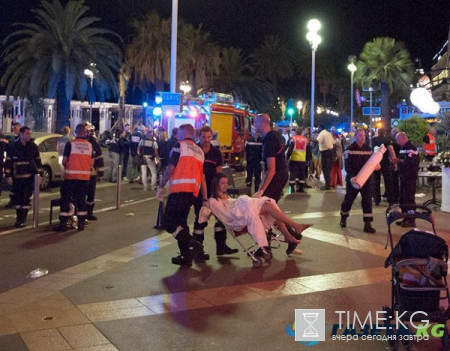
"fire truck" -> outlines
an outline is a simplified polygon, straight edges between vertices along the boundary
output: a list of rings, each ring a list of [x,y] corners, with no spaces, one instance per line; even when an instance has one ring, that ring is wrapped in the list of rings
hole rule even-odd
[[[175,126],[187,123],[191,124],[197,129],[205,124],[209,124],[212,129],[216,145],[220,148],[225,163],[239,171],[245,169],[246,162],[245,155],[245,142],[250,136],[252,123],[255,115],[250,112],[248,104],[235,103],[232,95],[217,93],[208,93],[199,96],[198,98],[184,97],[183,102],[183,112],[175,115]]]

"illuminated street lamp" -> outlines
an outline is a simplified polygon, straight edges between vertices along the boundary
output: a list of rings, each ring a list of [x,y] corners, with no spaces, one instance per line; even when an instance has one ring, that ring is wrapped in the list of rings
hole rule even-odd
[[[89,69],[85,69],[84,72],[85,75],[90,78],[90,92],[89,96],[90,112],[89,122],[92,123],[92,106],[93,102],[91,97],[91,93],[93,89],[93,81],[95,77],[93,70]],[[91,67],[95,66],[93,65],[95,64],[91,64]]]
[[[301,111],[303,107],[303,102],[301,101],[297,101],[296,108],[297,106],[298,113],[300,117],[301,115]]]
[[[178,6],[178,0],[172,0],[172,7],[171,30],[171,47],[170,70],[170,93],[176,93],[176,81],[177,59],[177,40]]]
[[[347,58],[350,63],[348,66],[348,68],[351,73],[351,94],[350,92],[351,98],[351,102],[350,106],[351,110],[350,117],[350,132],[352,132],[353,125],[354,111],[354,91],[353,93],[354,85],[353,79],[354,77],[354,73],[357,69],[356,65],[354,63],[357,59],[355,55],[351,55]]]
[[[180,83],[180,90],[185,94],[183,95],[187,95],[191,90],[192,89],[190,85],[189,86],[189,81],[185,81]]]
[[[318,33],[321,27],[320,23],[317,19],[313,19],[308,22],[307,27],[309,31],[306,36],[306,37],[310,44],[312,49],[312,56],[311,89],[311,133],[314,129],[314,101],[315,79],[315,53],[322,39]]]

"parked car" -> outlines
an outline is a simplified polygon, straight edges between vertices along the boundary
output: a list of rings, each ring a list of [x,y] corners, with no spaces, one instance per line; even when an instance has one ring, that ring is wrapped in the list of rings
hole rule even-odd
[[[40,132],[32,132],[32,139],[37,145],[39,150],[43,168],[43,178],[40,187],[41,191],[47,189],[54,182],[62,180],[62,171],[58,162],[57,141],[63,135],[57,134],[52,134]],[[12,133],[5,133],[4,136],[10,143],[15,141],[16,136]]]

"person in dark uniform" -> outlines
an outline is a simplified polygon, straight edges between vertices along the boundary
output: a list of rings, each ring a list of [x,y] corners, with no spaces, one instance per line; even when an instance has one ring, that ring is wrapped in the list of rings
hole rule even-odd
[[[396,136],[399,132],[398,128],[395,127],[391,129],[391,142],[393,149],[394,154],[396,155],[394,159],[391,160],[390,169],[391,173],[392,187],[392,200],[395,205],[399,202],[399,192],[400,194],[399,185],[399,181],[398,164],[396,160],[398,156],[400,151],[400,147],[397,142],[396,140]]]
[[[31,207],[31,197],[33,193],[34,181],[34,176],[42,171],[42,167],[39,150],[37,146],[31,139],[31,129],[26,126],[20,128],[18,139],[8,148],[5,166],[5,176],[9,185],[12,185],[11,194],[11,199],[12,207],[16,209],[16,217],[15,228],[21,228],[25,227],[28,212]]]
[[[258,114],[255,119],[254,126],[257,132],[263,136],[262,157],[265,166],[265,170],[262,182],[258,191],[252,196],[258,198],[264,196],[274,199],[277,203],[281,197],[283,189],[288,180],[289,175],[284,151],[285,149],[284,140],[280,133],[270,128],[270,117],[266,114]],[[298,245],[295,243],[289,243],[286,252],[288,255],[292,253]],[[300,240],[302,236],[294,232],[289,226],[290,233],[297,239]]]
[[[263,139],[253,126],[252,128],[252,134],[249,139],[245,142],[246,158],[247,162],[246,169],[246,185],[248,189],[248,193],[251,194],[251,189],[253,178],[254,176],[254,190],[256,193],[259,189],[261,182],[262,164],[261,166],[262,156],[262,149]]]
[[[88,134],[87,140],[91,143],[93,151],[92,155],[93,159],[93,165],[91,169],[88,187],[87,194],[87,220],[97,220],[97,218],[93,212],[95,205],[94,199],[95,201],[96,186],[97,182],[100,182],[104,174],[104,161],[101,147],[97,140],[94,129],[90,129]]]
[[[417,183],[419,167],[419,153],[416,147],[410,142],[406,133],[401,132],[396,135],[397,142],[400,147],[398,158],[398,166],[400,185],[399,205],[405,213],[404,205],[415,205],[415,195]],[[397,225],[401,225],[403,227],[415,227],[415,219],[403,219],[403,221],[396,222]]]
[[[194,143],[193,138],[195,131],[191,124],[184,124],[179,127],[179,141],[172,149],[170,155],[169,163],[159,185],[156,195],[159,201],[163,201],[164,193],[164,185],[169,184],[168,190],[169,194],[165,209],[163,216],[163,226],[166,231],[172,234],[177,241],[181,255],[172,258],[172,263],[177,265],[190,266],[193,260],[199,258],[203,253],[203,245],[194,239],[194,238],[189,232],[189,228],[187,221],[191,206],[193,205],[201,189],[202,195],[206,197],[207,193],[205,179],[203,172],[204,154],[201,148]]]
[[[131,143],[131,137],[130,126],[129,124],[125,124],[124,129],[125,137],[124,135],[123,146],[123,150],[121,156],[121,162],[123,162],[122,174],[122,178],[125,182],[130,180],[127,178],[127,171],[129,159]]]
[[[390,169],[391,165],[390,160],[396,158],[394,150],[392,145],[391,140],[384,129],[379,129],[378,135],[372,139],[372,144],[373,148],[379,147],[383,144],[387,150],[383,155],[382,161],[380,163],[381,169],[373,172],[373,190],[374,188],[373,195],[374,201],[377,206],[379,206],[381,201],[381,175],[383,175],[385,190],[384,197],[386,197],[390,207],[394,203],[393,199],[392,182],[391,171]]]
[[[130,142],[130,151],[132,159],[132,168],[129,183],[133,183],[136,181],[140,180],[139,174],[140,170],[140,168],[139,155],[137,154],[137,150],[140,142],[143,137],[143,128],[144,127],[140,126],[135,128],[133,134],[131,135]]]
[[[93,150],[92,145],[87,139],[85,124],[78,124],[75,130],[76,138],[70,142],[66,144],[63,156],[63,165],[65,168],[64,180],[60,190],[61,195],[60,212],[59,217],[60,221],[59,225],[53,228],[54,231],[61,232],[67,231],[67,225],[70,214],[70,204],[72,199],[75,199],[78,221],[78,231],[83,231],[85,227],[85,220],[87,216],[87,209],[86,198],[92,165],[93,165]]]
[[[205,156],[203,168],[206,183],[208,199],[211,195],[211,184],[215,175],[222,172],[223,160],[222,154],[218,148],[214,147],[211,143],[213,134],[212,129],[208,126],[204,126],[200,129],[200,133],[199,135],[200,141],[198,145],[203,151]],[[219,256],[223,255],[236,254],[239,250],[230,248],[226,245],[227,233],[225,228],[220,221],[216,221],[214,228],[216,245],[216,254]],[[201,192],[194,204],[194,208],[196,217],[194,224],[194,239],[203,244],[204,238],[204,230],[207,226],[207,222],[201,223],[198,222],[200,212],[204,199]],[[202,257],[205,261],[209,259],[209,254],[203,253]]]
[[[372,205],[372,189],[371,178],[368,179],[361,189],[355,189],[352,185],[350,180],[358,174],[372,154],[370,147],[365,144],[365,132],[361,129],[357,129],[355,136],[355,141],[347,148],[347,159],[345,163],[345,168],[347,173],[346,178],[346,194],[341,206],[341,213],[340,226],[345,229],[346,225],[346,222],[353,203],[359,192],[362,198],[361,203],[363,211],[364,232],[371,233],[375,233],[376,231],[371,224],[373,220]],[[378,164],[378,170],[380,167]]]

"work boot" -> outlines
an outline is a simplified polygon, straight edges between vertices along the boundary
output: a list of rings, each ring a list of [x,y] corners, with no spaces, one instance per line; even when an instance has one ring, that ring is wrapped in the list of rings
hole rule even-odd
[[[20,208],[18,209],[16,209],[16,221],[14,226],[17,228],[22,228],[26,226],[24,217],[23,212],[24,214],[24,209]],[[25,217],[26,219],[26,214]]]
[[[296,189],[297,192],[302,193],[304,192],[304,187],[302,183],[298,183],[300,184],[297,184]]]
[[[401,225],[401,227],[406,228],[412,228],[416,227],[415,221],[414,220],[410,221],[411,220],[405,220]]]
[[[346,228],[346,223],[347,217],[341,215],[340,223],[340,227],[342,228]]]
[[[370,222],[365,222],[364,227],[364,232],[371,233],[376,233],[376,229],[373,228]]]
[[[203,249],[202,252],[197,259],[197,260],[202,261],[206,261],[210,259],[210,258],[209,254],[205,253]],[[203,245],[204,239],[204,234],[193,234],[193,238],[198,242]]]
[[[85,227],[85,222],[86,216],[76,216],[78,217],[78,221],[77,230],[80,231],[84,231]]]
[[[172,263],[182,265],[191,265],[193,260],[199,258],[203,251],[203,247],[202,244],[195,240],[189,233],[189,229],[182,229],[176,236],[176,240],[177,240],[181,255],[181,259],[177,257],[172,258]]]
[[[59,218],[60,222],[58,226],[52,228],[54,229],[51,230],[58,232],[66,232],[68,228],[67,225],[68,221],[68,217],[64,216],[59,216]]]
[[[88,204],[87,207],[87,219],[91,221],[93,221],[97,220],[97,218],[93,213],[93,209],[94,211],[95,204]]]
[[[225,229],[218,225],[215,225],[215,231],[219,228],[223,229],[215,232],[216,250],[216,255],[218,256],[234,254],[238,253],[240,251],[237,249],[233,249],[227,246],[226,243],[226,236],[227,234]]]

